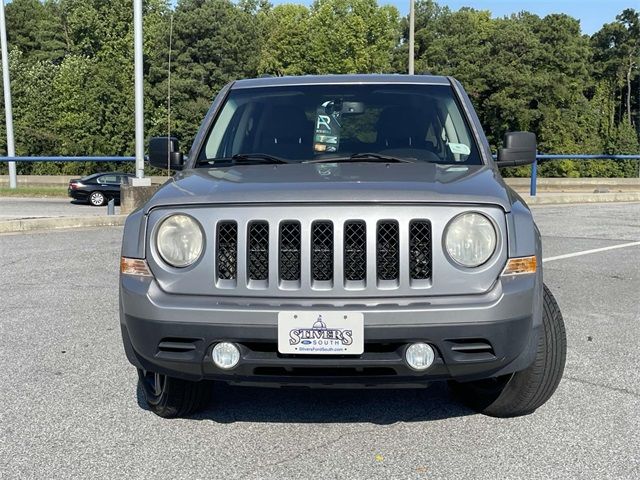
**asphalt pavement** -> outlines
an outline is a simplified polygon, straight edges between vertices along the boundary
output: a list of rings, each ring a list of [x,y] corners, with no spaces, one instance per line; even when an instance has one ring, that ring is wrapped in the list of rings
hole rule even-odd
[[[532,415],[513,419],[495,419],[476,414],[453,400],[443,384],[424,390],[375,391],[313,391],[220,386],[210,410],[188,419],[163,420],[145,409],[136,386],[136,370],[127,363],[121,345],[117,311],[117,267],[122,229],[118,227],[0,235],[0,479],[84,478],[275,478],[558,479],[577,478],[640,479],[640,244],[640,207],[639,203],[535,207],[534,212],[544,238],[545,280],[557,298],[567,324],[568,358],[564,377],[553,399]],[[554,257],[626,244],[630,246],[565,258]]]

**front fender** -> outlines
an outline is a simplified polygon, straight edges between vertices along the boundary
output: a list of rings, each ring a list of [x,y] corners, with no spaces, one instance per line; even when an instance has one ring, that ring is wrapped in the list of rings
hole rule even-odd
[[[144,259],[146,254],[145,249],[145,241],[147,217],[144,213],[144,208],[139,208],[128,216],[125,222],[122,242],[121,255],[125,257]]]
[[[531,338],[529,349],[530,354],[536,350],[539,336],[542,330],[543,298],[543,266],[541,234],[535,222],[531,211],[523,199],[513,190],[509,188],[512,205],[511,212],[506,214],[506,218],[508,242],[508,254],[510,258],[530,256],[535,255],[537,260],[537,270],[535,274],[535,291],[533,299],[533,322],[534,334]]]

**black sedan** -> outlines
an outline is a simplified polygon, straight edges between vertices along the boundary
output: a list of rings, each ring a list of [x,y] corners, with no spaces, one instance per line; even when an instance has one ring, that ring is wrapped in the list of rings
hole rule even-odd
[[[120,198],[120,188],[122,183],[126,182],[128,177],[134,177],[133,174],[114,172],[108,172],[94,174],[78,179],[71,179],[68,186],[68,196],[76,200],[85,201],[94,206],[100,206],[104,205],[112,198],[119,202]]]

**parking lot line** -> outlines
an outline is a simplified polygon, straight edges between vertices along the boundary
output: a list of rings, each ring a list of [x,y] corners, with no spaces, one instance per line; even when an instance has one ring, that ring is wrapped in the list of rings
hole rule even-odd
[[[543,263],[569,258],[581,256],[606,251],[640,245],[640,241],[626,243],[610,246],[582,251],[550,257],[543,259]]]

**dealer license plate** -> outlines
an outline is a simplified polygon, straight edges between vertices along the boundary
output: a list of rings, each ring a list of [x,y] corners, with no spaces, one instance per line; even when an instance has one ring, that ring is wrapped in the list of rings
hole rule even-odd
[[[321,354],[344,355],[358,355],[364,352],[364,321],[362,313],[346,312],[304,312],[288,311],[278,313],[278,352],[285,354]]]

